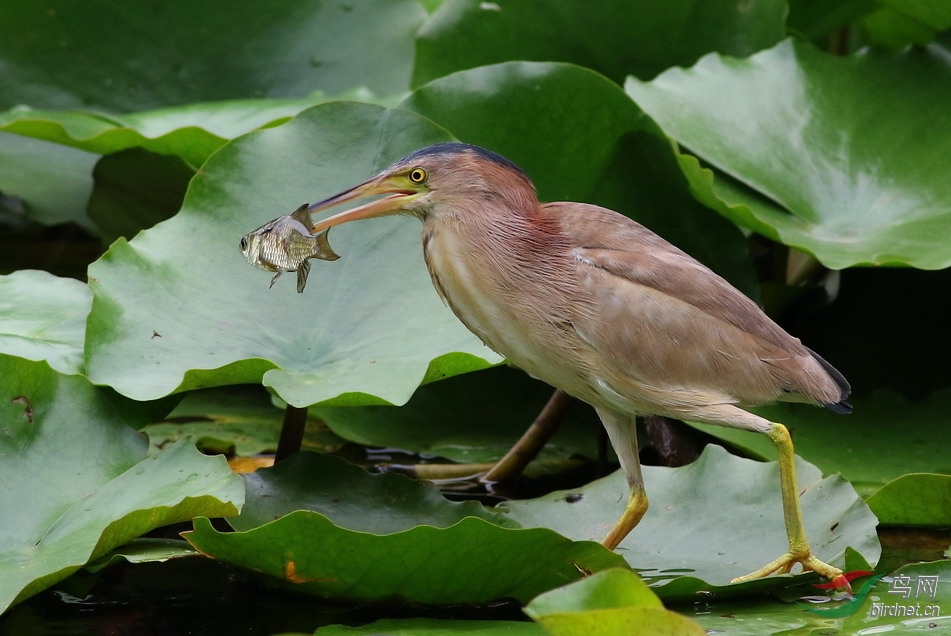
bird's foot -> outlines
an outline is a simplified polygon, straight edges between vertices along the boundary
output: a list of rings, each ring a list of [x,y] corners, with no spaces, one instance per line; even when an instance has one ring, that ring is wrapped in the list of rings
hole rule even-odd
[[[749,574],[733,579],[731,583],[742,583],[765,577],[775,573],[789,573],[796,564],[801,564],[804,572],[813,571],[824,577],[828,578],[838,588],[844,589],[851,594],[851,586],[847,578],[843,575],[843,571],[822,561],[815,557],[808,550],[804,553],[798,553],[788,552],[761,568]]]

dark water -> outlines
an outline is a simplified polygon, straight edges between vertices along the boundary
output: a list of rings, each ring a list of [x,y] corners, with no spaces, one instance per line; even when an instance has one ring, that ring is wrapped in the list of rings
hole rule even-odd
[[[516,603],[501,603],[488,607],[452,607],[428,608],[397,603],[368,605],[331,603],[275,588],[251,573],[202,557],[176,559],[165,563],[123,564],[107,568],[98,575],[80,574],[24,602],[0,619],[0,634],[31,636],[40,635],[76,636],[189,635],[265,635],[290,632],[311,633],[318,627],[334,624],[360,625],[385,617],[397,618],[419,616],[468,619],[527,620]]]

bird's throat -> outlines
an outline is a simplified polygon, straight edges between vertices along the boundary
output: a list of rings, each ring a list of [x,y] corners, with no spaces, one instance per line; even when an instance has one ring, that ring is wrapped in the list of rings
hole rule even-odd
[[[541,227],[524,216],[510,213],[505,215],[483,215],[490,223],[468,222],[447,215],[427,218],[424,223],[423,236],[424,256],[435,287],[442,298],[464,325],[488,346],[523,368],[532,342],[553,318],[558,319],[559,309],[570,295],[569,282],[551,272],[551,266],[568,256],[551,227]],[[530,298],[525,296],[527,289],[536,293]]]

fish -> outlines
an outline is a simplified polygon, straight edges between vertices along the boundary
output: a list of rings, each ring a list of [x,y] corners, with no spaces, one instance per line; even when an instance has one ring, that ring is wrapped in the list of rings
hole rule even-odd
[[[240,241],[240,250],[250,264],[263,270],[275,273],[270,282],[270,288],[284,272],[297,272],[297,292],[303,294],[310,268],[309,259],[314,258],[331,261],[339,258],[330,245],[328,237],[329,228],[315,235],[310,232],[313,225],[308,209],[308,204],[303,204],[294,213],[277,218],[244,236]]]

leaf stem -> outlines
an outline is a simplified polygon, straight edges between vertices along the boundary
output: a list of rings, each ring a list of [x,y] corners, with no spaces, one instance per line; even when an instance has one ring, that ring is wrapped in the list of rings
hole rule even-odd
[[[307,407],[300,408],[287,404],[275,458],[275,463],[283,461],[301,449],[308,411]]]

